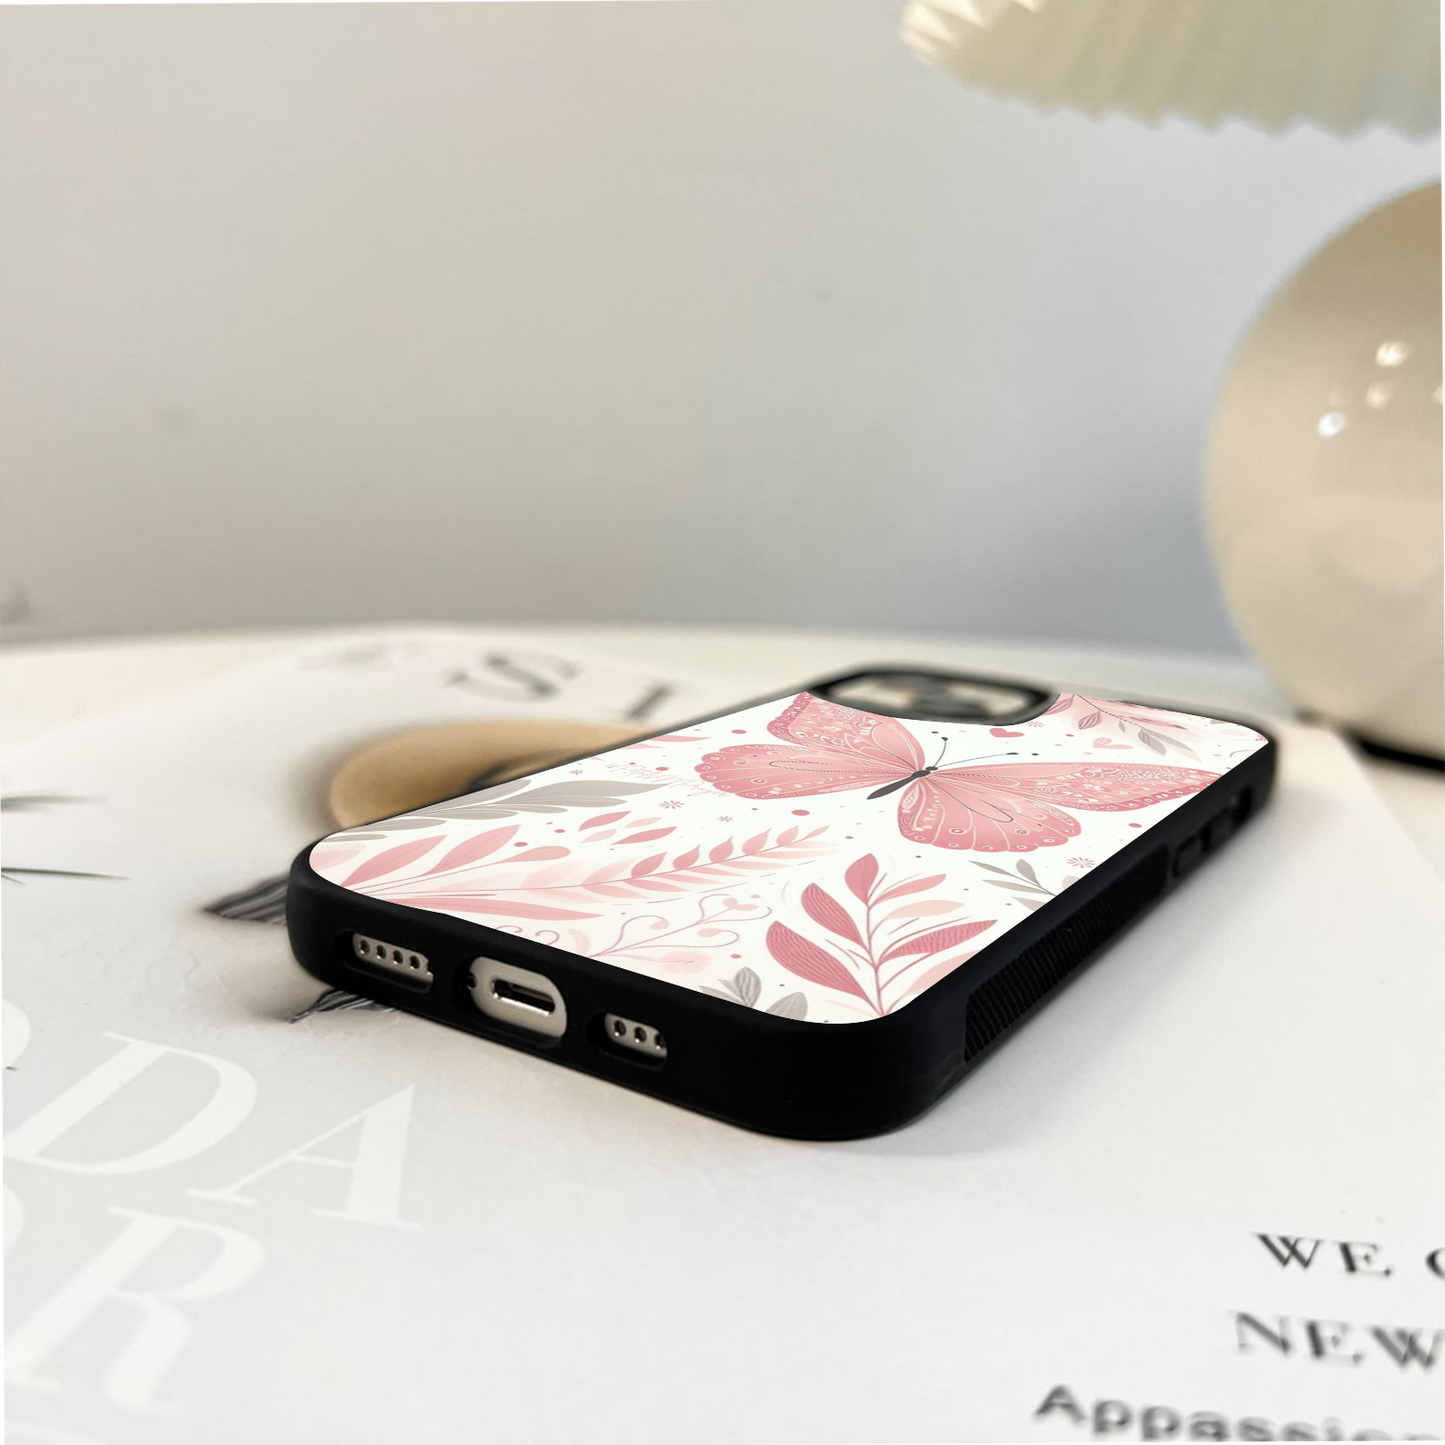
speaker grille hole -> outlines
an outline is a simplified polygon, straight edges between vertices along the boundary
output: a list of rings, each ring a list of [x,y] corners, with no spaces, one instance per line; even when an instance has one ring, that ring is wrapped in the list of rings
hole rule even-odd
[[[410,949],[354,932],[351,936],[351,951],[358,965],[370,972],[381,974],[421,990],[429,988],[435,979],[426,956]]]
[[[1054,931],[987,980],[969,998],[966,1015],[964,1058],[970,1060],[986,1049],[1063,982],[1104,942],[1133,918],[1140,909],[1163,891],[1168,875],[1168,855],[1161,849],[1150,856],[1129,876],[1108,887],[1065,926]]]
[[[631,1052],[654,1064],[660,1064],[668,1056],[668,1046],[661,1032],[650,1024],[607,1012],[602,1021],[601,1038],[605,1043]]]

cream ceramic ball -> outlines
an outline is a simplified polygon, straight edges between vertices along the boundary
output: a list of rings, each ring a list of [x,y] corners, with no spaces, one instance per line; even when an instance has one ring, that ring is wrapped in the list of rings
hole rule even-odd
[[[1436,184],[1389,201],[1332,239],[1285,282],[1259,315],[1232,361],[1215,413],[1208,454],[1208,506],[1212,548],[1228,604],[1238,627],[1268,672],[1300,705],[1374,743],[1437,758],[1445,754],[1445,624],[1442,593],[1441,196]]]

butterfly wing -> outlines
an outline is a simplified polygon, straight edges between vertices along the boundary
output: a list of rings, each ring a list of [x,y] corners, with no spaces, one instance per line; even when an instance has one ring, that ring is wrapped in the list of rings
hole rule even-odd
[[[1134,810],[1197,792],[1219,776],[1207,771],[1159,765],[1115,763],[1025,763],[943,769],[909,786],[900,805],[900,830],[910,839],[936,846],[987,852],[1024,852],[1062,843],[1079,834],[1080,824],[1063,809],[1116,812]]]
[[[912,841],[952,849],[986,852],[1025,852],[1062,843],[1078,834],[1081,826],[1070,815],[1047,803],[1007,792],[1003,789],[965,780],[961,775],[943,770],[913,783],[904,793],[899,806],[899,830]]]
[[[819,747],[890,768],[899,779],[925,766],[922,750],[911,732],[896,719],[864,712],[802,693],[768,727],[768,732],[785,741],[809,747]]]
[[[768,727],[783,743],[735,745],[705,755],[695,770],[703,779],[724,792],[753,799],[814,795],[882,786],[902,779],[923,766],[921,750],[910,732],[894,720],[843,707],[802,693]]]
[[[967,785],[998,789],[1023,798],[1045,802],[1063,808],[1113,812],[1134,810],[1198,792],[1218,778],[1218,774],[1198,769],[1145,763],[1093,762],[1089,763],[1033,763],[947,770]]]
[[[810,796],[866,788],[876,788],[907,775],[821,748],[808,748],[787,744],[734,745],[706,755],[695,769],[701,778],[723,792],[751,799]]]

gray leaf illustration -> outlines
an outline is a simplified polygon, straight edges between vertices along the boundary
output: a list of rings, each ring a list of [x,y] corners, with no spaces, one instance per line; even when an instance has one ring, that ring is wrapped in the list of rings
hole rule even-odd
[[[496,799],[509,796],[525,789],[527,782],[526,778],[520,778],[505,781],[477,790],[479,794],[484,793],[489,799]]]
[[[750,1007],[756,1006],[761,990],[761,981],[759,975],[749,967],[742,967],[734,976],[732,983],[742,1001]]]
[[[371,826],[364,826],[346,830],[338,836],[348,841],[364,841],[385,839],[394,831],[433,827],[436,820],[409,816],[386,819],[386,829],[382,830]]]
[[[454,801],[429,807],[405,816],[423,820],[442,818],[474,819],[508,817],[520,812],[557,813],[569,808],[600,808],[620,805],[630,795],[656,790],[667,784],[633,784],[603,781],[578,781],[547,784],[515,793],[516,784],[503,785],[503,790],[495,788]]]
[[[523,800],[532,803],[539,801],[566,806],[591,806],[614,803],[624,796],[652,790],[662,784],[617,783],[602,780],[551,783],[534,788],[512,800],[513,804]]]
[[[1139,740],[1156,753],[1163,755],[1166,751],[1166,747],[1163,741],[1155,734],[1140,727],[1138,732]]]
[[[432,828],[439,819],[440,809],[430,814],[409,814],[384,820],[385,830],[368,829],[361,831],[347,830],[342,836],[346,839],[359,841],[385,838],[396,831]],[[501,811],[497,809],[495,816],[502,816]],[[489,813],[475,816],[494,816]]]
[[[767,1012],[776,1016],[799,1020],[806,1019],[807,1003],[804,993],[797,992],[786,996],[768,1007]]]
[[[1037,884],[1039,880],[1032,865],[1025,860],[1020,860],[1016,865],[1018,873],[1024,877]]]
[[[1000,868],[994,865],[983,863],[976,860],[968,860],[973,862],[977,867],[1012,878],[1013,876],[1008,870]]]

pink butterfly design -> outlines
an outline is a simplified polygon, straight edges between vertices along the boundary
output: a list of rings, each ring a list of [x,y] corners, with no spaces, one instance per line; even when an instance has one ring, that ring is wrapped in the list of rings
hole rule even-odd
[[[901,721],[852,709],[803,693],[767,727],[782,743],[728,746],[706,755],[695,771],[722,792],[753,799],[805,797],[868,788],[870,800],[901,791],[897,820],[903,837],[932,846],[988,852],[1025,852],[1066,842],[1080,833],[1080,824],[1064,808],[1107,812],[1130,811],[1194,793],[1216,780],[1218,774],[1174,766],[1119,762],[1008,762],[977,766],[978,760],[954,764],[927,763],[918,740]]]

